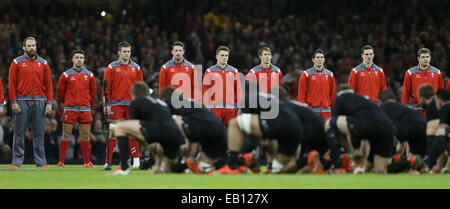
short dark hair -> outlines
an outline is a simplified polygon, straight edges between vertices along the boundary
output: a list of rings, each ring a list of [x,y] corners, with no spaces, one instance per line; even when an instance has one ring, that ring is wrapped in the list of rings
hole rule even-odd
[[[312,59],[313,59],[317,56],[315,55],[319,53],[324,55],[325,58],[325,53],[322,49],[318,49],[314,51],[312,55]]]
[[[73,50],[71,53],[71,57],[73,58],[75,54],[80,54],[85,55],[85,52],[83,50],[77,49],[78,50]]]
[[[382,102],[383,103],[388,101],[389,100],[395,100],[395,96],[392,90],[393,89],[388,88],[383,90],[378,94],[378,100]]]
[[[219,46],[216,50],[216,54],[217,54],[221,51],[225,51],[230,52],[230,49],[226,46],[220,45],[222,46]]]
[[[353,91],[353,88],[347,84],[340,84],[338,87],[336,92],[338,93],[345,90],[352,89]]]
[[[150,95],[149,88],[149,87],[146,83],[142,81],[138,81],[132,86],[130,92],[138,98],[148,96]]]
[[[268,47],[261,47],[258,51],[258,56],[261,56],[263,51],[267,51],[271,52],[271,49]]]
[[[449,102],[450,100],[450,90],[445,88],[442,88],[438,90],[436,94],[438,99],[442,100],[444,102]]]
[[[131,47],[131,44],[126,41],[123,41],[119,43],[118,46],[118,50],[121,50],[123,47],[128,48],[126,47]]]
[[[374,48],[370,45],[364,45],[361,49],[361,54],[363,54],[365,50],[374,50]]]
[[[431,51],[427,48],[420,48],[417,53],[418,58],[419,57],[421,53],[422,54],[428,53],[431,57]]]
[[[172,50],[173,50],[175,46],[181,46],[184,50],[185,48],[185,44],[183,42],[179,41],[175,41],[172,45]]]
[[[164,101],[165,101],[171,98],[173,93],[176,91],[180,91],[175,88],[171,86],[167,86],[162,89],[160,95],[159,93],[159,98]],[[182,97],[182,93],[180,93],[180,100]]]
[[[426,99],[430,99],[435,96],[435,92],[433,86],[427,83],[420,85],[418,89],[418,97],[422,97]]]

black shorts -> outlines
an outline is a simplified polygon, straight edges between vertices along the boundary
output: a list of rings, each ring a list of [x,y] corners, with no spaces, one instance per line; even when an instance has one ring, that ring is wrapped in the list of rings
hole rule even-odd
[[[383,157],[389,158],[392,157],[394,149],[394,125],[388,121],[390,119],[385,119],[374,115],[366,114],[368,115],[352,116],[347,116],[348,127],[351,133],[357,140],[368,139],[370,143],[372,152]]]
[[[164,151],[165,156],[171,159],[175,159],[179,150],[180,144],[184,143],[184,139],[178,127],[174,121],[148,121],[140,120],[141,130],[142,134],[144,135],[145,139],[148,143],[152,143],[156,142],[160,143]]]
[[[273,119],[263,119],[259,118],[260,127],[263,135],[263,138],[268,139],[276,139],[278,142],[278,152],[287,156],[294,156],[297,148],[301,141],[303,134],[303,126],[300,120],[296,117],[294,112],[289,109],[280,109],[277,117]]]
[[[427,125],[427,121],[422,117],[407,116],[402,118],[402,120],[396,122],[396,127],[398,131],[397,136],[400,142],[408,141],[411,153],[423,156],[426,154],[427,142],[426,129]]]
[[[224,124],[218,119],[206,120],[187,116],[183,116],[183,120],[184,122],[182,126],[185,133],[188,138],[191,142],[199,142],[201,146],[202,150],[208,157],[215,158],[223,157],[226,152],[227,148],[226,131]]]

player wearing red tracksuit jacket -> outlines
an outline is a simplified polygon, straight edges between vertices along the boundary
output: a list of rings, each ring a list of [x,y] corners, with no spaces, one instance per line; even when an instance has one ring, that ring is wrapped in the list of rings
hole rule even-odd
[[[185,98],[192,98],[197,101],[199,96],[198,83],[197,74],[193,64],[188,61],[184,59],[185,47],[183,42],[177,41],[172,44],[172,48],[171,52],[173,56],[171,60],[167,62],[161,67],[159,77],[159,93],[167,86],[171,86],[180,90]]]
[[[441,88],[444,88],[444,83],[442,74],[440,70],[430,65],[431,57],[431,53],[429,49],[425,48],[418,49],[418,58],[419,64],[407,70],[404,77],[401,103],[406,105],[411,104],[414,106],[419,106],[418,97],[418,88],[423,84],[427,83],[433,86],[434,90],[436,91]],[[415,108],[425,116],[426,116],[425,111],[420,108]]]
[[[282,85],[282,73],[280,69],[276,66],[271,63],[272,56],[270,48],[266,47],[262,47],[258,52],[258,55],[261,61],[261,64],[256,66],[249,71],[246,78],[248,81],[252,81],[256,80],[262,92],[266,93],[270,92],[270,89],[278,85]]]
[[[90,127],[92,120],[91,107],[91,100],[95,98],[97,90],[96,80],[94,75],[83,66],[84,62],[84,52],[81,50],[76,50],[72,52],[72,58],[73,66],[61,75],[57,85],[57,96],[60,101],[64,103],[64,112],[62,120],[63,122],[63,134],[60,143],[60,158],[58,163],[58,167],[64,167],[64,161],[69,144],[70,136],[72,132],[73,125],[78,122],[80,131],[80,145],[82,154],[84,161],[84,167],[94,167],[90,159],[91,150],[90,152],[89,133]]]
[[[336,95],[336,88],[335,79],[333,73],[329,70],[324,68],[325,57],[323,50],[316,50],[313,55],[313,59],[314,66],[304,71],[300,77],[299,81],[298,96],[298,100],[299,102],[307,104],[312,107],[314,111],[323,117],[325,121],[331,117],[331,107],[335,101]]]
[[[378,102],[378,95],[381,90],[386,89],[386,83],[385,74],[383,69],[373,63],[374,53],[373,47],[369,45],[362,46],[362,52],[361,56],[364,62],[353,68],[350,73],[348,81],[348,85],[352,87],[355,93],[367,96],[373,100],[373,101]]]
[[[203,95],[202,99],[204,105],[212,111],[224,124],[228,124],[229,120],[237,116],[236,108],[238,103],[242,98],[241,81],[240,83],[239,71],[235,68],[227,64],[230,50],[225,46],[219,46],[216,51],[217,64],[207,69],[203,77],[203,84],[202,89]]]
[[[48,62],[37,55],[36,39],[32,37],[26,37],[23,42],[23,47],[25,54],[14,59],[10,66],[9,73],[9,97],[14,119],[14,138],[12,152],[12,167],[20,167],[23,163],[25,151],[24,136],[26,130],[31,123],[32,130],[35,164],[40,167],[48,167],[45,156],[44,144],[45,114],[52,113],[53,91],[52,76]]]
[[[109,115],[112,123],[116,123],[120,120],[126,119],[130,119],[129,106],[132,100],[130,90],[133,84],[138,81],[143,81],[143,77],[141,69],[139,65],[131,60],[131,45],[127,42],[119,42],[118,49],[119,59],[109,64],[105,71],[104,77],[104,81],[107,81],[108,106],[104,105],[105,112]],[[130,148],[130,153],[133,158],[133,167],[139,167],[140,163],[139,158],[139,144],[134,139],[130,138],[129,144]],[[111,161],[115,145],[116,145],[117,141],[109,135],[105,167],[106,171],[111,169]],[[102,89],[102,99],[104,92]]]

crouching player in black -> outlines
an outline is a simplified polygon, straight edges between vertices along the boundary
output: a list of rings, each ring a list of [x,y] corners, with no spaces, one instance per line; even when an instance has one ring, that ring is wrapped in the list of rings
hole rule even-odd
[[[424,160],[422,166],[425,172],[434,173],[438,171],[435,169],[437,160],[445,151],[449,149],[449,145],[450,127],[449,128],[450,120],[450,90],[446,89],[439,89],[436,94],[436,106],[439,112],[439,125],[435,137],[429,145],[428,154]],[[442,171],[443,173],[447,173],[449,169],[449,164],[448,161],[446,167]]]
[[[244,104],[239,104],[239,115],[235,118],[230,120],[228,128],[228,133],[227,137],[229,154],[226,166],[216,172],[223,174],[238,174],[237,165],[238,155],[243,143],[244,134],[248,136],[254,145],[261,146],[263,140],[273,139],[277,141],[278,147],[273,159],[271,169],[272,173],[280,173],[285,165],[290,161],[295,159],[295,155],[303,134],[303,127],[301,121],[296,117],[294,112],[290,109],[284,101],[280,101],[276,96],[260,93],[258,89],[258,85],[254,82],[247,82],[245,85],[245,91]]]
[[[162,165],[161,170],[154,172],[168,172],[176,157],[180,147],[184,139],[179,129],[172,116],[167,104],[158,99],[149,96],[149,86],[144,82],[136,82],[131,89],[132,101],[130,105],[130,120],[119,121],[115,126],[111,126],[111,129],[117,138],[119,149],[120,167],[113,172],[114,175],[125,175],[129,174],[128,163],[128,137],[135,137],[136,140],[147,149],[153,144],[159,143],[163,150],[164,157],[162,161]]]
[[[186,161],[186,166],[195,173],[213,173],[215,169],[224,166],[227,154],[226,151],[226,130],[223,122],[208,109],[202,105],[189,98],[182,98],[181,92],[172,87],[166,87],[161,91],[160,98],[167,103],[170,110],[174,116],[175,121],[186,140],[188,157]],[[196,158],[193,158],[198,147],[200,151]],[[192,146],[195,144],[200,146]]]
[[[378,94],[378,99],[381,104],[381,108],[386,112],[396,127],[396,135],[400,145],[397,151],[399,158],[394,160],[394,162],[388,166],[387,171],[389,173],[398,173],[411,168],[410,172],[415,172],[419,164],[425,155],[426,154],[427,140],[426,130],[427,126],[427,122],[423,115],[417,111],[409,107],[396,102],[395,97],[391,89],[385,89]],[[409,148],[410,153],[406,153],[407,144]]]
[[[371,150],[374,156],[373,163],[374,172],[379,173],[386,173],[386,167],[391,163],[391,159],[394,149],[394,127],[392,122],[383,110],[375,103],[369,99],[360,95],[353,93],[353,90],[347,85],[340,85],[336,100],[332,109],[332,117],[326,121],[325,127],[326,133],[327,143],[331,149],[331,159],[339,159],[337,156],[341,141],[343,147],[352,155],[355,153],[351,141],[352,137],[360,142],[360,146],[359,150],[363,156],[362,160],[354,163],[357,163],[354,173],[364,172],[366,168],[366,162]]]

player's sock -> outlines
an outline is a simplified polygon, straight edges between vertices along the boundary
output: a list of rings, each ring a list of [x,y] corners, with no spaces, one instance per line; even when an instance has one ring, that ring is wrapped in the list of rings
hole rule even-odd
[[[129,141],[127,136],[116,136],[119,149],[120,165],[121,169],[124,170],[128,169],[128,155]]]
[[[59,153],[60,153],[59,162],[64,163],[65,158],[67,150],[68,150],[69,142],[68,140],[60,140]]]
[[[393,162],[387,166],[387,172],[390,173],[399,173],[404,170],[409,169],[411,167],[411,163],[408,161],[404,159],[400,160],[396,162]]]
[[[84,162],[84,164],[88,164],[90,161],[91,150],[90,149],[90,144],[88,140],[82,140],[80,144],[81,144],[80,146]]]
[[[445,151],[448,145],[447,141],[446,136],[436,136],[431,147],[431,152],[428,157],[428,158],[424,160],[427,165],[431,168],[435,165],[437,160],[441,154]]]
[[[112,158],[114,152],[114,148],[115,148],[117,142],[116,139],[112,138],[109,138],[108,141],[107,154],[106,159],[106,163],[111,164]]]
[[[238,152],[234,151],[230,151],[229,153],[228,164],[231,170],[232,169],[236,169],[238,159],[237,155],[238,157]]]
[[[139,158],[139,144],[135,139],[130,137],[129,140],[129,145],[130,155],[134,158]]]

